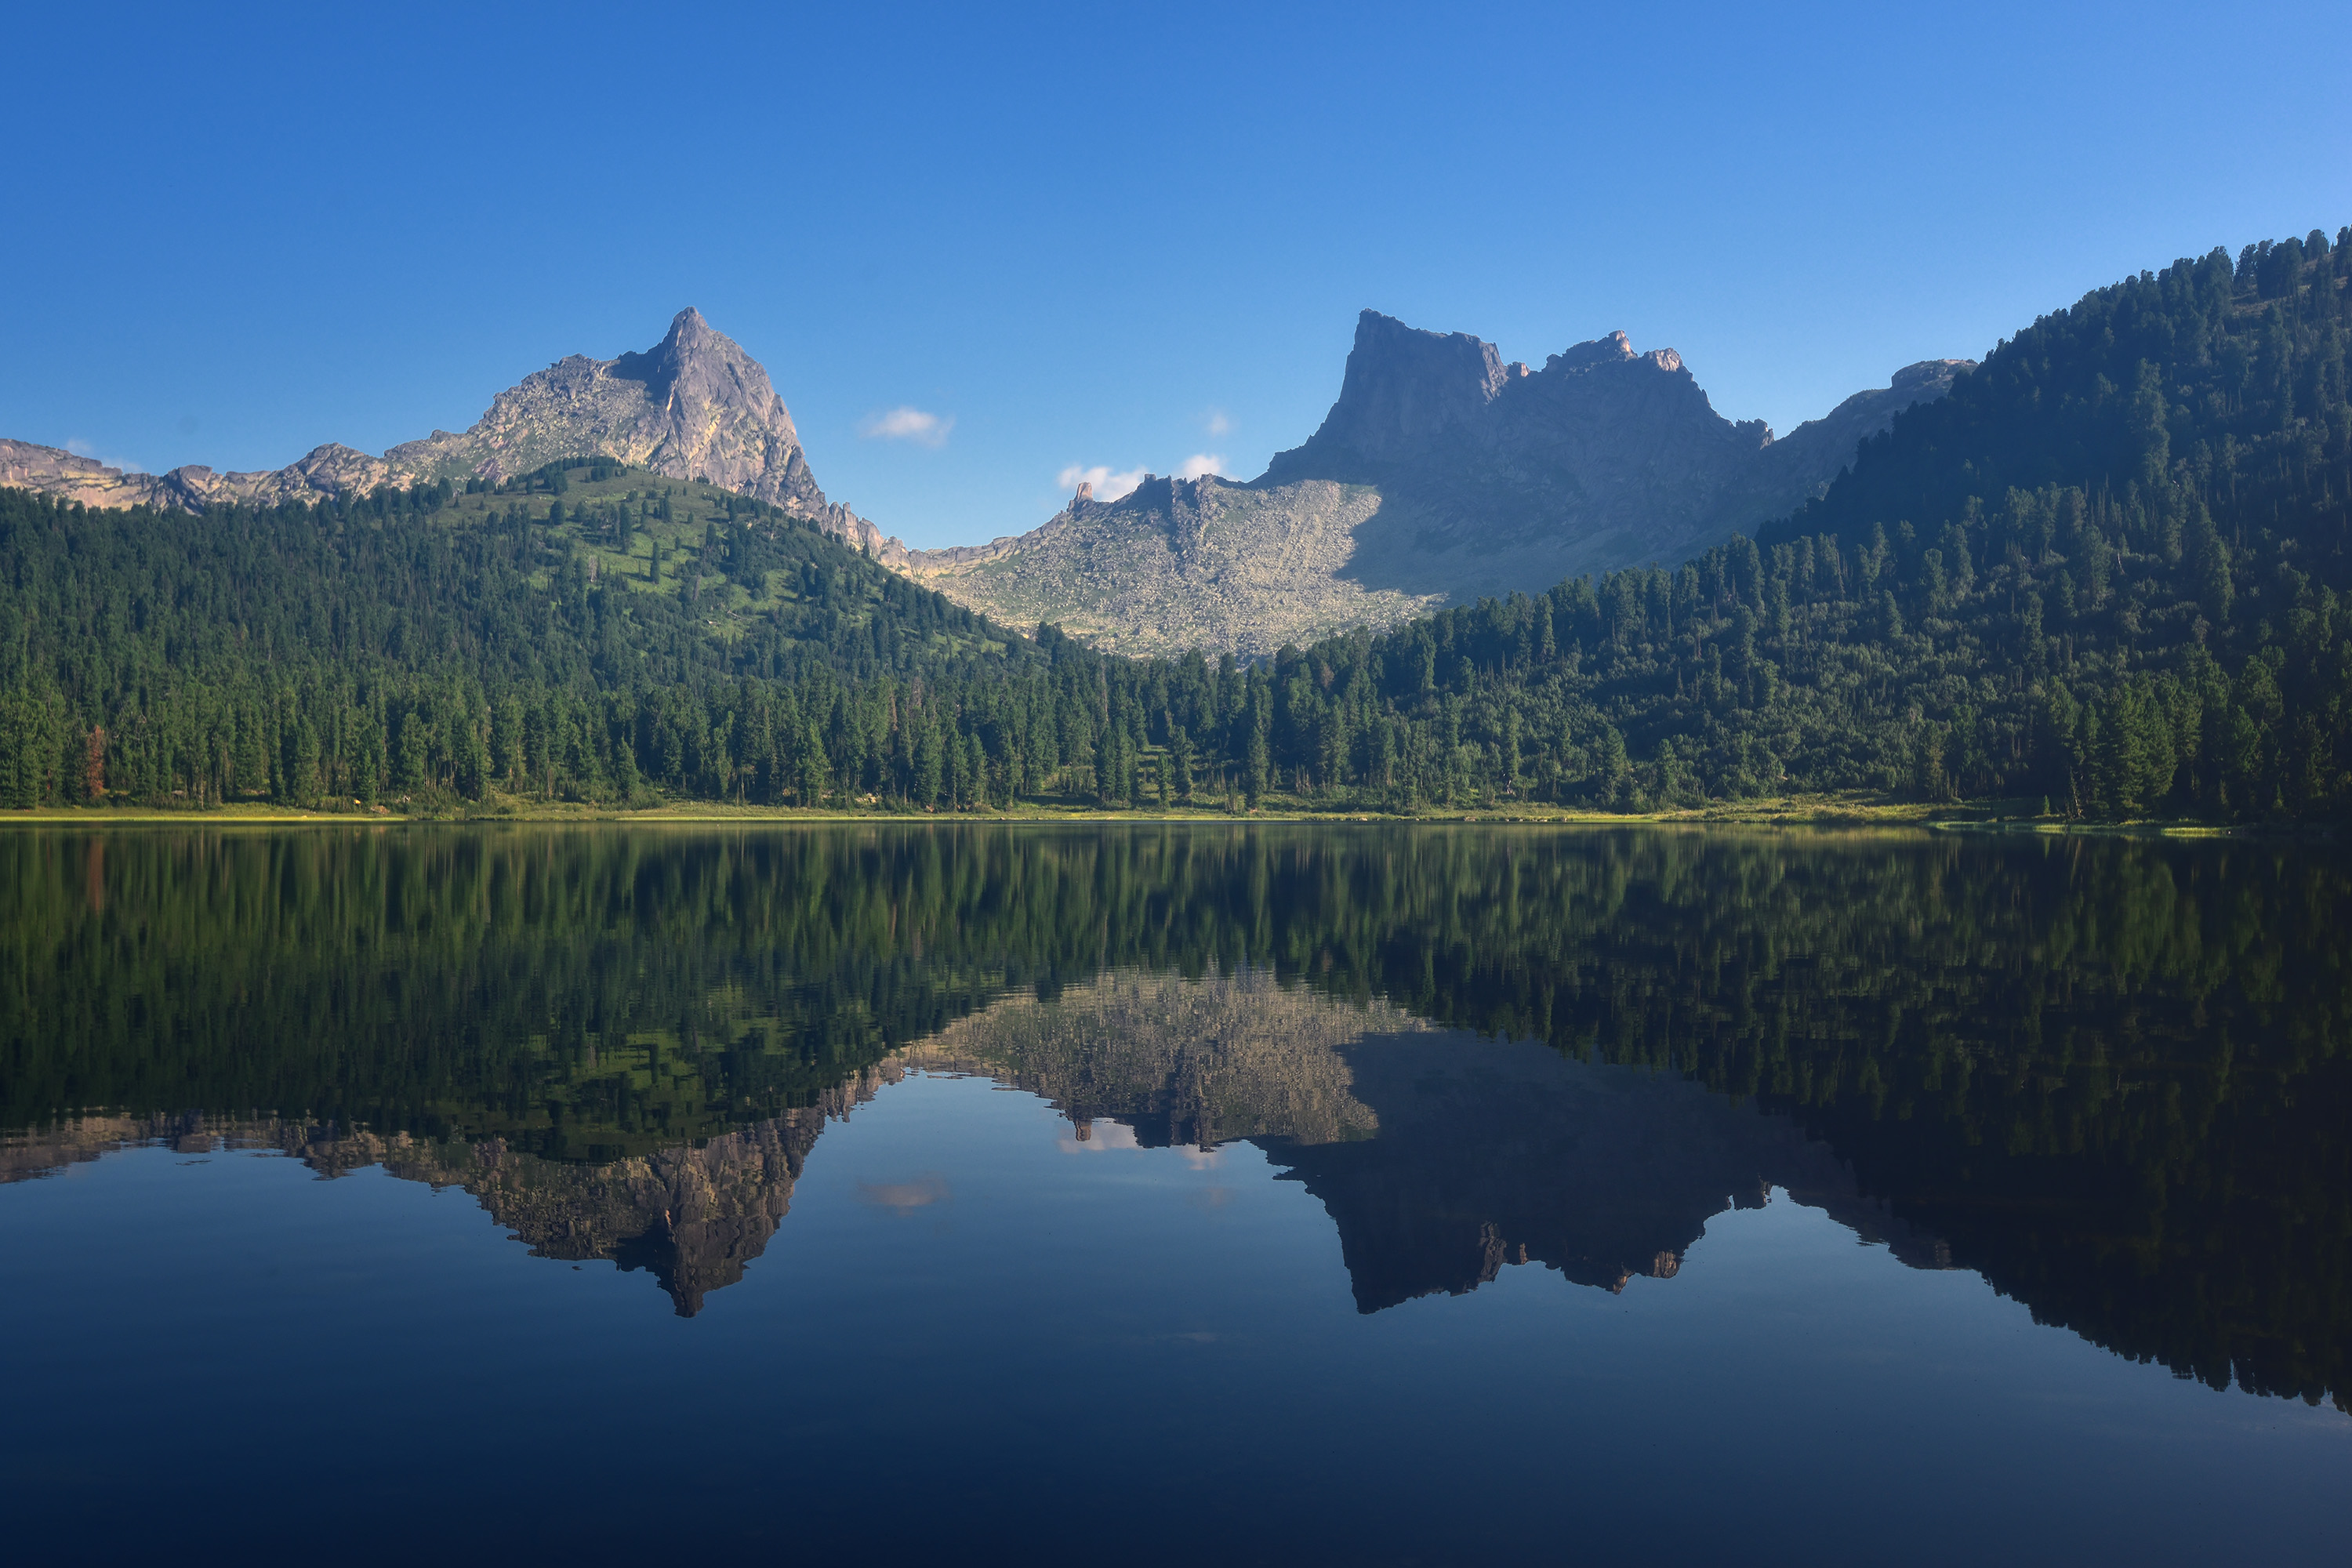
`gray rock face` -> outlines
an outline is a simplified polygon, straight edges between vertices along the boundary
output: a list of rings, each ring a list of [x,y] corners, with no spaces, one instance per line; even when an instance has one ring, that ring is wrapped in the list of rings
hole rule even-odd
[[[202,466],[185,466],[161,476],[128,473],[53,448],[0,440],[0,484],[20,485],[96,506],[158,505],[192,509],[234,501],[267,505],[366,493],[380,486],[513,478],[559,459],[605,457],[678,480],[700,479],[813,519],[835,536],[880,552],[893,546],[873,524],[827,500],[812,473],[789,411],[761,365],[690,307],[677,313],[660,344],[609,361],[570,355],[499,395],[482,418],[462,435],[442,432],[394,447],[379,458],[339,445],[322,446],[285,469],[222,474]]]
[[[804,513],[819,512],[828,504],[812,475],[790,414],[762,367],[690,308],[678,312],[659,345],[607,362],[571,355],[499,395],[480,420],[462,436],[441,434],[391,448],[384,458],[395,470],[426,479],[476,476],[495,480],[524,473],[560,458],[604,455],[677,479],[706,479],[714,484]]]
[[[1579,563],[1561,572],[1680,559],[1730,533],[1793,510],[1852,458],[1854,445],[1921,395],[1940,395],[1950,381],[1906,371],[1887,392],[1861,395],[1800,432],[1785,452],[1761,420],[1735,423],[1720,416],[1673,349],[1637,353],[1622,331],[1550,356],[1540,371],[1503,364],[1493,347],[1467,335],[1423,332],[1369,310],[1360,317],[1339,402],[1307,444],[1275,457],[1261,484],[1321,479],[1376,486],[1417,514],[1413,553],[1442,557],[1455,550],[1522,552],[1528,546]],[[1431,561],[1432,582],[1401,556],[1387,564],[1408,590],[1444,593],[1462,563]]]
[[[1425,332],[1369,310],[1360,316],[1339,399],[1317,432],[1252,482],[1150,480],[1115,503],[1082,495],[1038,530],[982,546],[906,554],[904,569],[954,598],[1014,626],[1049,619],[1097,645],[1130,654],[1171,654],[1193,647],[1255,657],[1353,626],[1386,627],[1441,605],[1543,588],[1580,573],[1681,560],[1820,495],[1864,438],[1886,428],[1904,406],[1941,396],[1972,361],[1930,361],[1898,373],[1890,387],[1859,394],[1780,442],[1763,422],[1723,419],[1673,349],[1637,353],[1622,331],[1568,349],[1532,372],[1471,335]]]
[[[1369,310],[1360,317],[1355,346],[1349,358],[1339,399],[1307,447],[1277,456],[1267,477],[1280,477],[1285,460],[1312,450],[1330,464],[1381,468],[1409,462],[1433,445],[1477,426],[1508,383],[1526,374],[1523,364],[1505,368],[1494,346],[1465,333],[1440,334],[1413,329]],[[1300,477],[1341,478],[1338,473],[1304,474]]]

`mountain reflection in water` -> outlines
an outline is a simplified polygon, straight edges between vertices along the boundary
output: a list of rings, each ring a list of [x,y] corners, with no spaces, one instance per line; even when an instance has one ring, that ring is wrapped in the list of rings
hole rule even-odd
[[[1542,1263],[1578,1283],[1618,1290],[1636,1273],[1670,1278],[1709,1216],[1783,1187],[1876,1241],[1899,1236],[1898,1257],[1938,1268],[1943,1251],[1862,1199],[1832,1153],[1785,1120],[1763,1117],[1675,1076],[1570,1059],[1536,1042],[1502,1042],[1437,1029],[1387,1004],[1353,1005],[1246,972],[1201,980],[1118,972],[1043,1002],[1019,996],[956,1024],[902,1058],[910,1064],[978,1072],[1047,1099],[1080,1126],[1112,1118],[1147,1148],[1249,1140],[1318,1199],[1336,1222],[1357,1305],[1366,1313],[1433,1292],[1462,1294],[1493,1279],[1506,1263]]]
[[[1619,1291],[1635,1273],[1670,1279],[1709,1216],[1783,1188],[1916,1266],[1945,1267],[1947,1252],[1860,1197],[1832,1153],[1789,1122],[1734,1104],[1674,1075],[1576,1061],[1539,1046],[1436,1030],[1384,1005],[1359,1005],[1249,971],[1204,978],[1116,973],[1044,1000],[1010,995],[823,1093],[817,1104],[688,1144],[608,1162],[564,1163],[509,1148],[502,1139],[436,1141],[274,1119],[226,1122],[199,1115],[84,1117],[0,1143],[0,1181],[37,1175],[121,1148],[163,1143],[182,1152],[275,1149],[329,1178],[376,1164],[396,1178],[467,1191],[535,1256],[648,1270],[688,1317],[710,1291],[739,1281],[788,1215],[794,1183],[824,1126],[914,1069],[982,1075],[1048,1100],[1070,1117],[1082,1142],[1107,1121],[1131,1131],[1130,1146],[1258,1144],[1333,1215],[1359,1310],[1369,1312],[1433,1292],[1461,1294],[1494,1279],[1504,1264],[1542,1263],[1578,1283]],[[940,1202],[945,1188],[931,1177],[860,1189],[862,1201],[903,1211]]]
[[[1081,1130],[1114,1121],[1147,1147],[1254,1142],[1331,1215],[1360,1311],[1477,1287],[1507,1264],[1538,1263],[1591,1288],[1673,1274],[1711,1215],[1780,1187],[1916,1267],[1973,1268],[2049,1322],[2211,1384],[2346,1404],[2352,1184],[2345,1030],[2352,984],[2339,953],[2352,886],[2340,856],[2264,845],[1709,832],[1222,828],[993,829],[945,826],[774,829],[22,833],[0,840],[14,905],[0,915],[0,1178],[37,1174],[136,1142],[276,1148],[330,1175],[362,1165],[468,1193],[537,1255],[648,1269],[689,1316],[770,1244],[824,1130],[911,1071],[975,1073],[1048,1099]]]

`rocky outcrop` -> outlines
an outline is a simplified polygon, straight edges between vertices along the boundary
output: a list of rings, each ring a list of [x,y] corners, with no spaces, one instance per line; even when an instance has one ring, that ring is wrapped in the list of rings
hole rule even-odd
[[[499,395],[483,416],[461,435],[443,431],[393,447],[379,458],[346,447],[327,445],[278,471],[222,473],[193,465],[159,476],[125,472],[53,448],[0,440],[0,484],[23,486],[93,506],[153,505],[199,510],[210,504],[308,502],[441,480],[506,479],[564,458],[607,458],[675,479],[702,479],[813,520],[827,533],[880,555],[904,552],[872,523],[826,499],[812,472],[787,407],[757,362],[690,308],[678,312],[660,344],[608,361],[570,355]]]
[[[1495,347],[1469,334],[1423,331],[1368,310],[1361,314],[1339,400],[1307,447],[1276,456],[1265,477],[1361,478],[1410,462],[1431,447],[1477,426],[1507,385],[1527,374],[1524,364],[1504,365]],[[1290,462],[1312,452],[1322,461]]]
[[[890,559],[917,579],[1010,626],[1049,622],[1098,647],[1130,655],[1165,655],[1197,647],[1257,658],[1284,645],[1361,625],[1383,628],[1444,602],[1444,595],[1376,587],[1333,566],[1351,560],[1384,505],[1377,488],[1320,480],[1275,487],[1239,484],[1212,476],[1197,479],[1148,478],[1136,490],[1112,503],[1082,495],[1036,531],[982,546],[913,552]]]
[[[1637,353],[1622,331],[1550,356],[1541,370],[1502,364],[1493,346],[1465,335],[1419,331],[1369,310],[1361,318],[1339,401],[1307,443],[1274,458],[1261,485],[1316,479],[1376,486],[1434,523],[1417,542],[1425,552],[1483,552],[1533,543],[1561,552],[1581,540],[1603,545],[1595,565],[1674,560],[1717,539],[1788,512],[1825,488],[1863,440],[1888,427],[1903,407],[1941,397],[1973,361],[1928,361],[1896,373],[1889,387],[1860,393],[1779,442],[1762,421],[1731,422],[1719,415],[1673,349]]]
[[[1050,620],[1099,646],[1132,654],[1167,654],[1195,647],[1251,656],[1359,625],[1381,629],[1440,605],[1547,587],[1570,575],[1652,562],[1675,563],[1819,495],[1864,440],[1914,402],[1939,397],[1970,361],[1926,362],[1776,442],[1765,424],[1723,419],[1675,350],[1637,351],[1622,331],[1570,348],[1531,371],[1473,335],[1423,331],[1369,310],[1360,316],[1339,398],[1316,433],[1252,482],[1152,480],[1108,506],[1083,495],[1037,531],[973,549],[909,552],[904,569],[948,595],[1009,625]]]
[[[1502,363],[1494,347],[1471,336],[1420,331],[1368,310],[1360,320],[1339,400],[1308,442],[1275,457],[1263,479],[1269,483],[1312,478],[1450,492],[1463,501],[1538,512],[1555,526],[1584,513],[1608,517],[1631,503],[1647,518],[1696,502],[1770,437],[1761,422],[1736,426],[1719,417],[1672,349],[1638,354],[1622,331],[1551,356],[1541,372]]]
[[[0,486],[31,489],[93,507],[115,507],[151,503],[156,477],[131,473],[58,448],[9,439],[0,439]]]

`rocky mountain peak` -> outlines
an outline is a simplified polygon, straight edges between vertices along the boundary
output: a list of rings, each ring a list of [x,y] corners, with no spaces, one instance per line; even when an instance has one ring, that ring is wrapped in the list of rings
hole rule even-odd
[[[1539,373],[1518,362],[1504,363],[1494,345],[1470,334],[1427,332],[1368,309],[1360,314],[1339,396],[1321,426],[1303,447],[1276,455],[1264,479],[1270,483],[1309,478],[1377,483],[1403,468],[1455,467],[1470,453],[1545,447],[1549,462],[1562,443],[1619,442],[1631,433],[1626,421],[1675,429],[1678,437],[1705,445],[1733,427],[1715,415],[1674,349],[1638,353],[1622,330],[1549,356]]]
[[[209,504],[301,502],[444,479],[506,479],[564,458],[609,458],[677,479],[703,479],[810,518],[826,531],[887,558],[898,546],[871,523],[827,500],[812,475],[789,412],[761,365],[690,306],[677,312],[656,345],[608,361],[569,355],[499,394],[481,418],[461,435],[443,431],[393,447],[381,458],[331,443],[280,470],[223,474],[195,464],[163,476],[125,474],[66,453],[14,442],[0,444],[0,477],[99,505],[155,504],[199,509]]]
[[[1379,465],[1398,461],[1433,437],[1476,420],[1511,379],[1494,345],[1467,333],[1441,333],[1416,329],[1368,309],[1360,314],[1339,397],[1307,448],[1332,458]]]
[[[1355,483],[1383,482],[1403,469],[1492,469],[1491,457],[1523,469],[1527,459],[1557,468],[1566,447],[1622,446],[1636,424],[1704,445],[1731,427],[1716,415],[1672,348],[1638,353],[1622,330],[1549,355],[1538,373],[1516,361],[1505,365],[1494,345],[1469,334],[1423,331],[1367,310],[1360,319],[1339,399],[1317,433],[1302,447],[1276,456],[1264,479],[1269,483],[1312,478]],[[1589,468],[1593,452],[1570,458],[1570,468]]]
[[[788,414],[763,369],[730,339],[712,329],[698,310],[690,306],[676,314],[664,339],[649,351],[625,353],[609,363],[609,374],[616,380],[641,383],[647,403],[667,406],[676,398],[720,405],[757,406],[787,432],[794,430]]]

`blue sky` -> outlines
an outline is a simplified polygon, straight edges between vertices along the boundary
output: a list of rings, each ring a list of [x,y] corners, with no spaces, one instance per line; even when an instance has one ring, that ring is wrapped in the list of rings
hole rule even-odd
[[[2352,223],[2352,7],[2342,5],[1605,6],[765,7],[24,7],[10,22],[16,66],[0,108],[14,193],[0,274],[0,433],[145,467],[274,468],[330,439],[370,449],[475,420],[497,391],[564,354],[648,347],[689,302],[771,369],[827,492],[919,545],[969,542],[1033,526],[1055,510],[1071,468],[1170,472],[1206,457],[1243,477],[1311,432],[1336,393],[1358,310],[1484,336],[1527,361],[1615,329],[1681,353],[1722,414],[1789,428],[1917,358],[1969,355],[2090,288],[2205,248]]]

